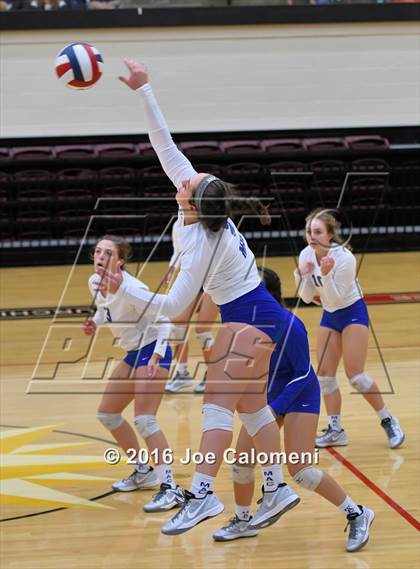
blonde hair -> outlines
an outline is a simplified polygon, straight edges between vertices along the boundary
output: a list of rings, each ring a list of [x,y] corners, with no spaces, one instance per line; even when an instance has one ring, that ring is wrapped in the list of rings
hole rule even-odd
[[[324,223],[328,234],[332,235],[331,241],[344,246],[350,250],[352,249],[349,243],[348,243],[342,239],[339,233],[341,227],[341,223],[337,219],[331,212],[335,210],[323,208],[317,208],[310,213],[305,219],[305,232],[307,226],[315,219],[319,220]]]
[[[120,236],[109,234],[107,234],[98,239],[92,251],[91,256],[93,258],[94,251],[100,241],[104,240],[111,241],[116,246],[117,250],[118,258],[124,262],[121,266],[121,269],[124,269],[125,264],[130,259],[132,254],[132,250],[130,245],[126,239]]]

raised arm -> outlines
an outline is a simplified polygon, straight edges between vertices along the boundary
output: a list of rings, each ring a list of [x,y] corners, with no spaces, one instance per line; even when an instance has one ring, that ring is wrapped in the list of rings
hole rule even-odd
[[[100,277],[96,274],[91,276],[88,283],[89,289],[95,303],[96,307],[96,311],[92,319],[97,327],[98,326],[104,324],[106,320],[106,313],[105,308],[103,304],[100,300],[98,289],[100,281]]]
[[[158,157],[163,169],[176,188],[180,187],[182,181],[190,178],[197,173],[188,159],[182,153],[174,143],[166,122],[155,97],[151,86],[148,82],[148,73],[145,64],[139,64],[130,59],[124,61],[129,73],[128,77],[121,76],[118,78],[131,89],[139,91],[144,104],[149,137],[152,145]]]

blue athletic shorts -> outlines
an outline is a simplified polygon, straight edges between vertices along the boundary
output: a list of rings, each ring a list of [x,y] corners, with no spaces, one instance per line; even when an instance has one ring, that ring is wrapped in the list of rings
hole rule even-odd
[[[369,318],[366,304],[363,298],[360,299],[350,306],[333,312],[323,311],[320,326],[332,329],[340,333],[348,326],[354,324],[360,324],[369,327]]]
[[[282,308],[278,302],[268,292],[264,284],[262,282],[258,287],[238,298],[230,302],[220,306],[221,322],[244,323],[249,324],[265,332],[275,343],[278,340],[284,327],[287,323],[286,310]]]
[[[156,344],[156,342],[153,342],[138,350],[129,351],[123,361],[128,365],[132,367],[136,368],[147,365],[152,355],[153,355]],[[164,356],[159,363],[160,367],[170,370],[169,369],[171,365],[172,357],[172,352],[169,343]]]
[[[310,379],[305,387],[296,400],[292,402],[290,406],[286,410],[286,415],[290,413],[303,413],[320,414],[320,388],[318,378],[314,372],[309,376]]]

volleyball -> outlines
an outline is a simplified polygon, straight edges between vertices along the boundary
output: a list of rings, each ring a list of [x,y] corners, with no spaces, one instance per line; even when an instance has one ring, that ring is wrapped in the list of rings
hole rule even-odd
[[[69,88],[80,90],[88,89],[94,85],[100,78],[102,74],[103,59],[98,50],[92,45],[85,43],[73,43],[63,48],[57,56],[55,69],[58,78],[62,79]]]

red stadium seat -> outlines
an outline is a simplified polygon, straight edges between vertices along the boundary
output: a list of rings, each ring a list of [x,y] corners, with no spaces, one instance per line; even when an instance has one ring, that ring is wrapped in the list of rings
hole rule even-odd
[[[125,157],[129,158],[138,155],[138,149],[137,145],[129,143],[115,143],[113,144],[102,144],[96,145],[96,154],[101,158],[116,158]]]
[[[182,142],[179,146],[182,152],[188,155],[209,154],[220,153],[219,142],[212,140],[209,141],[202,141]]]
[[[85,168],[69,168],[58,171],[57,175],[57,179],[64,182],[74,183],[77,182],[94,182],[97,175],[95,171],[91,169]]]
[[[223,152],[232,154],[253,153],[260,153],[262,150],[261,144],[259,140],[236,140],[234,141],[226,141],[220,143],[220,148]]]
[[[303,142],[304,148],[309,151],[319,152],[323,151],[340,150],[347,150],[347,144],[345,139],[341,138],[324,138],[304,139]]]
[[[222,176],[223,168],[220,164],[205,162],[194,162],[194,168],[195,168],[197,172],[203,173],[207,173],[211,174],[215,176]]]
[[[328,176],[341,175],[347,170],[347,166],[345,162],[340,160],[321,160],[310,163],[310,167],[311,171],[317,174],[320,174]]]
[[[308,165],[303,162],[293,161],[281,161],[268,164],[267,167],[271,173],[280,172],[293,172],[291,173],[300,172],[305,172],[309,171]]]
[[[351,171],[356,172],[390,172],[390,166],[385,160],[377,158],[365,158],[363,159],[354,160],[351,164]]]
[[[96,150],[94,145],[66,145],[62,146],[57,146],[55,149],[57,159],[90,159],[96,157]]]
[[[64,203],[67,208],[69,203],[73,204],[77,202],[87,207],[93,205],[95,199],[95,195],[91,190],[84,188],[68,188],[64,189],[61,189],[56,192],[56,196],[59,206]]]
[[[15,147],[10,150],[10,157],[15,160],[49,160],[55,158],[55,150],[53,147],[43,146],[33,146],[29,147]]]
[[[254,162],[241,162],[229,164],[224,167],[224,171],[225,175],[230,175],[259,174],[261,170],[261,164]]]
[[[365,150],[384,149],[389,148],[389,142],[387,138],[381,136],[375,135],[367,135],[363,136],[349,136],[345,138],[347,144],[350,149]]]
[[[138,193],[135,188],[130,186],[120,185],[118,186],[108,186],[100,190],[100,197],[137,197]]]
[[[107,168],[103,168],[99,170],[99,179],[101,183],[110,181],[111,179],[113,183],[120,181],[128,182],[129,180],[133,180],[138,175],[138,171],[133,168],[127,167],[109,167]]]
[[[20,202],[28,203],[31,202],[41,203],[44,202],[53,201],[55,197],[52,188],[31,188],[27,189],[17,189],[16,195],[16,199]]]
[[[264,139],[261,144],[263,151],[268,152],[290,152],[303,151],[303,144],[301,139]]]
[[[151,144],[149,143],[140,143],[138,146],[138,153],[143,156],[155,156],[156,158],[156,154]]]
[[[2,147],[0,149],[0,160],[6,160],[10,158],[10,151],[8,148]]]

